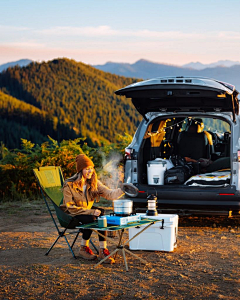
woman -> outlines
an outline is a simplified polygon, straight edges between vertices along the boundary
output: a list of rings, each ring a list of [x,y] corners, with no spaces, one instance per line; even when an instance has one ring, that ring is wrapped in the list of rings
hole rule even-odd
[[[68,179],[64,182],[63,191],[64,198],[62,206],[67,213],[76,218],[83,224],[92,223],[100,216],[104,214],[104,210],[93,207],[94,199],[98,198],[101,196],[109,200],[119,199],[124,193],[120,188],[114,189],[109,189],[98,180],[97,177],[92,160],[82,153],[76,157],[76,166],[77,174]],[[82,258],[89,260],[97,259],[97,257],[89,247],[89,241],[92,231],[93,230],[87,229],[83,231],[80,251],[79,254]],[[106,239],[99,235],[99,243],[100,249],[98,259],[101,260],[110,254],[106,246]],[[113,263],[115,262],[113,258],[109,257],[104,263]],[[106,236],[106,231],[99,232]]]

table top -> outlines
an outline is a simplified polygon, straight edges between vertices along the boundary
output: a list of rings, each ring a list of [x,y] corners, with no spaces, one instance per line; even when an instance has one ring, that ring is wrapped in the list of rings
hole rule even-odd
[[[90,223],[86,224],[81,224],[83,225],[76,226],[76,228],[87,229],[92,229],[104,231],[116,231],[124,229],[128,229],[128,228],[140,226],[147,225],[152,223],[153,224],[157,222],[161,222],[164,220],[160,219],[152,219],[144,218],[139,221],[130,222],[130,223],[123,225],[109,225],[106,227],[99,227],[97,222]]]

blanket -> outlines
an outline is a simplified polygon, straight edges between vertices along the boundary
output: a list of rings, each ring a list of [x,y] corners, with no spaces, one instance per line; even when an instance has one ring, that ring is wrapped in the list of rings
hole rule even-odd
[[[195,175],[189,178],[184,184],[184,185],[193,186],[212,187],[221,187],[226,186],[230,184],[230,178],[231,174],[230,170],[219,170],[221,171],[217,171],[209,173]]]

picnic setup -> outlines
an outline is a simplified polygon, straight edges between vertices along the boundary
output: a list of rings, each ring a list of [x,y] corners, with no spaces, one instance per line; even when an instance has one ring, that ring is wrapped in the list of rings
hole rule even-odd
[[[55,166],[38,167],[33,170],[49,213],[57,232],[56,239],[45,254],[47,256],[60,239],[64,239],[73,257],[77,258],[74,252],[73,248],[80,234],[83,230],[90,229],[101,237],[103,231],[107,231],[107,233],[116,233],[117,240],[112,238],[110,234],[105,237],[107,241],[115,247],[109,254],[93,266],[97,267],[106,261],[110,256],[116,259],[119,253],[122,255],[126,271],[129,271],[126,255],[127,254],[133,257],[143,263],[148,265],[147,261],[134,252],[138,250],[147,251],[159,251],[172,252],[177,246],[178,224],[178,215],[164,214],[158,214],[156,207],[157,197],[150,194],[147,200],[148,206],[145,213],[136,213],[132,212],[132,208],[133,202],[129,199],[123,199],[113,200],[113,213],[98,217],[96,221],[86,224],[82,224],[72,216],[64,212],[60,207],[63,201],[63,194],[62,190],[64,179],[61,167]],[[90,240],[91,246],[98,255],[98,250],[95,244]],[[73,236],[73,241],[70,243],[68,236]],[[128,236],[126,241],[123,237],[124,233]]]

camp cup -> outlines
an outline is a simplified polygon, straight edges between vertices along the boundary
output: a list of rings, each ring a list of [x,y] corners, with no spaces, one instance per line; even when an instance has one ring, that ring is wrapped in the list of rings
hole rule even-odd
[[[103,227],[107,227],[107,218],[105,216],[102,216],[98,217],[98,227],[103,228]]]

